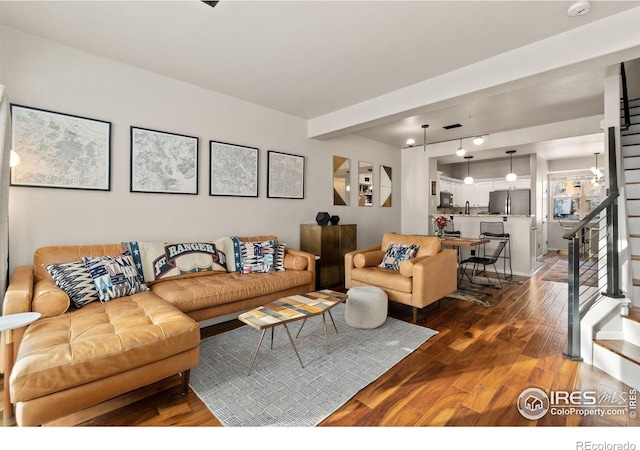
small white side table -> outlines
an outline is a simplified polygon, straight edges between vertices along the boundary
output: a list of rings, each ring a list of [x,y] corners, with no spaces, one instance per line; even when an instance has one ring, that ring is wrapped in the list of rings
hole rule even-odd
[[[5,422],[13,415],[13,408],[10,397],[10,391],[9,380],[13,365],[13,355],[14,351],[13,340],[13,330],[26,326],[34,322],[40,318],[42,314],[35,312],[27,312],[23,313],[17,313],[4,316],[0,316],[0,332],[4,332],[4,367],[5,371],[4,376],[4,410],[3,417]]]

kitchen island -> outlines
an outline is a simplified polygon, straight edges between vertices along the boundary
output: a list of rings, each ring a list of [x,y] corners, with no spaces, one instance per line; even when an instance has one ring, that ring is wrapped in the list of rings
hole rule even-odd
[[[504,227],[504,232],[510,234],[511,246],[511,265],[513,275],[531,276],[537,267],[535,258],[536,252],[536,225],[535,216],[518,216],[510,215],[506,216],[481,214],[447,214],[446,216],[453,220],[454,231],[460,231],[462,237],[480,237],[480,222],[493,222],[502,223]],[[485,249],[487,256],[490,256],[497,245],[497,239],[486,245]],[[468,258],[472,249],[462,248],[462,259]],[[500,260],[496,265],[498,272],[502,273],[504,269],[504,261]],[[482,256],[482,246],[475,250],[477,256]],[[509,262],[507,261],[506,271],[509,276]]]

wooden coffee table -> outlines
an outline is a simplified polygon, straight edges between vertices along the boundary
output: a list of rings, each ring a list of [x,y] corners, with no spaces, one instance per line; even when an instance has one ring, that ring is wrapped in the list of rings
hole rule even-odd
[[[288,323],[307,319],[322,314],[325,337],[325,344],[328,353],[328,336],[325,313],[329,314],[336,332],[337,328],[330,311],[334,306],[345,301],[348,295],[342,293],[326,289],[308,293],[284,297],[260,307],[239,315],[238,319],[248,325],[262,332],[248,372],[248,376],[252,370],[267,329],[271,329],[271,347],[273,347],[273,331],[276,326],[283,325],[295,353],[302,367],[304,367],[288,328]],[[304,321],[298,333],[304,325]]]

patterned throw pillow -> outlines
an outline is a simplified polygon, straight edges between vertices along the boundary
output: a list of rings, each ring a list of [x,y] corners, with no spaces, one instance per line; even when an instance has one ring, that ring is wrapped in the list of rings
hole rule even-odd
[[[419,249],[419,245],[415,244],[399,244],[393,242],[389,244],[382,261],[379,266],[388,269],[399,270],[400,264],[404,261],[413,258]]]
[[[230,238],[222,238],[212,242],[165,243],[131,242],[123,242],[123,246],[132,256],[139,274],[141,275],[140,281],[149,285],[157,281],[184,275],[191,275],[197,272],[206,272],[215,271],[226,272],[228,268],[227,255],[233,251],[233,244]]]
[[[278,244],[280,245],[276,245],[275,249],[274,260],[274,267],[275,271],[285,271],[284,263],[285,253],[285,245],[283,244]]]
[[[270,240],[257,242],[244,242],[236,237],[232,237],[234,248],[234,254],[240,257],[235,257],[236,267],[236,271],[240,273],[265,273],[274,271],[274,256],[276,244],[274,240]]]
[[[113,299],[130,295],[147,290],[148,288],[145,284],[140,282],[138,272],[132,257],[126,250],[124,253],[116,255],[93,257],[83,257],[82,260],[86,266],[94,282],[100,302],[106,302]]]
[[[93,301],[99,300],[98,295],[94,281],[85,264],[81,260],[69,263],[49,264],[43,265],[55,281],[56,285],[66,292],[74,306],[79,308]]]

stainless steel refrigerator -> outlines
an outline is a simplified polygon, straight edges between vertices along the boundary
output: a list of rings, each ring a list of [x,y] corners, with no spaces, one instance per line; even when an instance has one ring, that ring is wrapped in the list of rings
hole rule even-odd
[[[489,207],[489,212],[492,214],[511,215],[530,215],[530,199],[531,193],[530,189],[517,189],[515,190],[502,190],[490,192]]]

